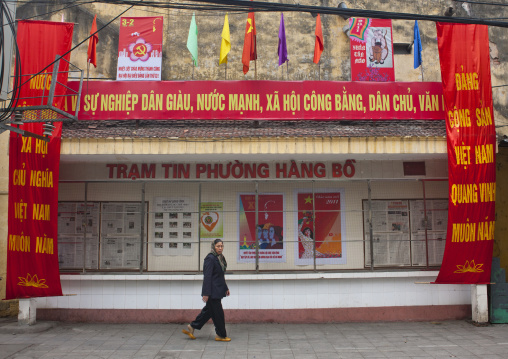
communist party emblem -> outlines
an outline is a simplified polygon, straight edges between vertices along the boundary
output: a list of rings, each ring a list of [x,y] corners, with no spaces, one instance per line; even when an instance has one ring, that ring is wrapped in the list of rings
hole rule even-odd
[[[130,54],[129,58],[133,61],[141,60],[142,61],[146,61],[148,60],[150,56],[149,55],[153,48],[153,47],[150,43],[146,42],[143,38],[138,38],[135,43],[131,43],[128,48],[130,53]]]

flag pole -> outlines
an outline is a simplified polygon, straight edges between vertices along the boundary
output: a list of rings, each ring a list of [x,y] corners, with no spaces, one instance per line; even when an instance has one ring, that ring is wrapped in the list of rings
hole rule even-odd
[[[423,62],[422,60],[421,67],[422,81],[423,83],[424,81],[424,73]]]
[[[87,58],[87,92],[88,94],[88,89],[89,73],[90,62]]]
[[[257,80],[257,60],[254,60],[255,64],[255,80]]]
[[[286,61],[287,69],[287,80],[289,80],[289,76],[288,65],[288,61]]]
[[[225,80],[227,80],[227,63],[226,61],[225,68]]]
[[[320,61],[318,64],[318,76],[319,82],[321,80],[320,75]]]
[[[194,80],[194,73],[195,67],[194,62],[193,60],[192,70],[193,68],[192,75],[192,80]]]

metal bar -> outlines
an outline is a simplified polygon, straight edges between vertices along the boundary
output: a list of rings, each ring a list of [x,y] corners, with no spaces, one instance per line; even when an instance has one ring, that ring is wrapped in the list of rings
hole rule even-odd
[[[84,233],[83,254],[83,273],[86,273],[86,266],[87,240],[87,222],[88,224],[87,217],[88,207],[87,203],[88,191],[88,182],[86,182],[85,185],[85,197],[84,204],[85,208],[84,215],[85,220],[84,227]]]
[[[200,271],[200,267],[201,249],[201,238],[200,233],[201,235],[200,225],[198,225],[198,259],[197,257],[198,265],[198,272]],[[200,182],[199,185],[198,206],[198,220],[199,224],[201,220],[201,211],[202,191],[202,186]]]
[[[11,131],[26,137],[32,137],[43,141],[48,143],[50,142],[50,138],[27,131],[19,129],[19,128],[11,126],[6,125],[2,123],[0,125],[0,129],[7,130]]]
[[[315,198],[314,181],[312,181],[312,204],[313,208],[312,211],[312,215],[313,221],[312,219],[313,226],[313,230],[312,228],[313,234],[313,239],[312,237],[313,243],[313,270],[315,271],[317,270],[316,259],[316,227],[315,229],[316,223],[315,202]]]
[[[371,261],[370,270],[373,271],[374,269],[374,252],[373,237],[372,216],[372,209],[371,188],[371,181],[367,179],[368,189],[368,200],[369,208],[368,219],[369,227],[370,247],[370,251]]]
[[[259,253],[260,239],[257,238],[258,228],[259,223],[258,222],[258,213],[259,209],[258,206],[259,195],[258,190],[258,181],[255,181],[255,237],[256,235],[255,244],[256,253],[255,264],[255,270],[257,274],[259,271]]]
[[[429,269],[429,257],[428,238],[428,232],[427,228],[428,222],[427,212],[426,205],[426,195],[425,180],[422,180],[423,196],[424,213],[425,237],[426,257],[426,268]]]
[[[61,86],[67,90],[71,91],[69,92],[73,92],[77,93],[78,92],[74,89],[73,89],[62,83],[58,82]],[[61,97],[68,96],[74,96],[71,94],[60,94],[59,96]],[[82,70],[81,72],[83,72]]]
[[[144,236],[145,214],[145,187],[146,183],[142,183],[141,197],[141,208],[140,215],[141,219],[140,240],[140,260],[139,269],[140,273],[143,273],[144,257],[143,259],[144,253]]]
[[[95,180],[91,179],[78,181],[79,180],[61,180],[60,183],[82,183],[86,181],[88,182],[101,183],[134,183],[132,182],[140,183],[144,182],[149,183],[167,183],[169,182],[177,184],[184,184],[204,182],[204,180],[192,180],[194,179],[185,180],[177,179],[173,180],[170,178],[153,179],[148,180],[144,179],[138,179],[134,180],[131,178],[126,179],[116,180]],[[252,179],[238,179],[226,181],[222,179],[217,179],[215,180],[211,179],[206,181],[206,183],[242,183],[244,184],[252,182]],[[278,179],[265,180],[256,180],[259,182],[269,183],[288,182],[288,178],[282,178]],[[308,183],[309,179],[291,179],[291,183]],[[363,183],[366,179],[348,179],[348,183],[353,183],[358,182]],[[448,181],[448,178],[436,178],[434,179],[425,179],[425,181]],[[415,179],[396,179],[400,182],[415,182]],[[330,178],[325,178],[323,179],[315,179],[316,182],[330,182]],[[386,177],[385,179],[372,178],[371,180],[374,181],[379,180],[386,181]]]
[[[77,121],[80,105],[80,98],[82,90],[83,82],[83,70],[81,70],[81,76],[79,88],[77,95],[76,107],[74,116]]]
[[[50,87],[48,100],[47,104],[51,106],[53,103],[54,96],[56,84],[57,82],[58,72],[60,60],[59,59],[60,55],[56,55],[52,76],[51,86]]]
[[[46,88],[46,83],[47,73],[45,73],[43,74],[42,89],[41,100],[40,104],[43,105],[44,105],[44,101]],[[51,90],[51,85],[50,88]]]

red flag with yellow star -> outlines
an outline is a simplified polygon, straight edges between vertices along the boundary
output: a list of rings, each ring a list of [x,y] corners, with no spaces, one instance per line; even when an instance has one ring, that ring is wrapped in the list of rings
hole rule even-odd
[[[243,69],[244,75],[249,71],[250,61],[258,59],[257,58],[256,37],[255,16],[254,12],[249,12],[245,32],[244,44],[242,57]]]

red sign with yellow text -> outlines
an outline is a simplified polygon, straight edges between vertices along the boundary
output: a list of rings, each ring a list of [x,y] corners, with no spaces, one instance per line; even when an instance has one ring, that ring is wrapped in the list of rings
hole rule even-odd
[[[49,143],[30,137],[25,137],[11,131],[9,149],[9,184],[7,262],[6,299],[54,296],[62,296],[58,262],[57,231],[58,193],[61,123],[56,123]],[[21,78],[27,78],[26,74],[35,74],[53,61],[57,54],[62,54],[70,50],[72,42],[73,24],[41,21],[20,21],[18,25],[17,40],[19,46],[22,69]],[[43,130],[41,122],[21,125],[22,129],[42,136]],[[25,94],[41,92],[44,90],[25,87]],[[61,105],[61,101],[57,99],[53,105],[57,106]],[[67,74],[64,75],[61,83],[65,85]],[[41,103],[35,102],[23,105],[37,105]],[[35,79],[42,81],[43,77]]]
[[[495,220],[496,161],[495,156],[496,142],[491,85],[488,27],[483,25],[447,24],[437,23],[438,45],[439,49],[444,97],[446,104],[449,182],[449,202],[447,236],[443,262],[436,283],[463,284],[484,284],[490,282]]]
[[[91,81],[84,88],[80,101],[79,120],[121,120],[144,119],[189,119],[220,120],[229,119],[252,120],[354,120],[359,119],[390,120],[399,119],[440,120],[444,119],[444,110],[441,84],[436,82],[389,82],[391,83],[312,81],[303,82],[277,81],[189,81],[139,82]],[[66,110],[74,109],[78,101],[69,97],[66,104]],[[69,82],[71,88],[77,88],[78,82]]]
[[[19,64],[21,68],[21,74],[19,74],[19,80],[21,84],[18,106],[23,107],[27,106],[50,105],[58,107],[63,103],[66,90],[64,86],[59,85],[55,86],[55,94],[53,104],[47,104],[52,79],[53,65],[46,67],[55,61],[56,55],[62,55],[71,49],[66,45],[72,43],[72,36],[74,24],[70,23],[32,20],[18,20],[17,39],[21,57]],[[57,79],[59,84],[63,84],[67,83],[70,56],[70,52],[63,58],[67,61],[60,60]],[[46,39],[46,33],[49,38],[59,35],[59,43],[49,43]],[[42,35],[40,31],[46,31]]]

